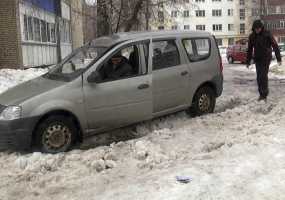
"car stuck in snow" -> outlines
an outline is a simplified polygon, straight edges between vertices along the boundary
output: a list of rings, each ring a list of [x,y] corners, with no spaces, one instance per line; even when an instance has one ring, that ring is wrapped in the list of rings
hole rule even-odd
[[[212,35],[206,32],[186,31],[164,31],[160,32],[138,32],[117,34],[112,36],[99,38],[76,50],[68,56],[59,64],[42,76],[19,85],[7,91],[0,95],[0,148],[9,148],[24,149],[29,148],[33,145],[39,148],[42,152],[51,153],[56,153],[69,150],[75,143],[80,141],[85,137],[176,112],[186,110],[192,115],[200,115],[210,113],[214,111],[216,100],[222,93],[223,87],[223,68],[221,59],[215,39]]]

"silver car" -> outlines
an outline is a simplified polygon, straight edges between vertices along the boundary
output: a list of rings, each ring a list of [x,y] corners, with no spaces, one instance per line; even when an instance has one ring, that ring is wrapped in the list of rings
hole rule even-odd
[[[223,87],[223,68],[215,38],[207,32],[185,31],[165,31],[161,32],[142,32],[122,33],[96,39],[75,51],[47,73],[40,77],[17,86],[0,95],[0,149],[14,148],[20,150],[35,147],[46,153],[56,153],[69,150],[76,142],[80,142],[85,138],[89,136],[172,113],[185,110],[193,116],[206,114],[214,111],[216,100],[222,93]]]

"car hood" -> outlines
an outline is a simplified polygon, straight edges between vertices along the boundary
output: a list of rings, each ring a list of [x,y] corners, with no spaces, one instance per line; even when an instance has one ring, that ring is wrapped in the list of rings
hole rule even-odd
[[[0,104],[3,105],[17,105],[28,99],[46,92],[50,90],[58,87],[66,83],[64,82],[47,79],[43,77],[39,77],[26,82],[25,82],[14,87],[1,94],[0,95]]]

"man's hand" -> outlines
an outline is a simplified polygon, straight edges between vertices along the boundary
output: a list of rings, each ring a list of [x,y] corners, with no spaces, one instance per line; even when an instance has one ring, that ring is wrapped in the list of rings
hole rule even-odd
[[[246,68],[249,69],[250,65],[248,64],[247,63]]]
[[[282,65],[282,61],[277,63],[279,64],[277,65],[281,66]]]

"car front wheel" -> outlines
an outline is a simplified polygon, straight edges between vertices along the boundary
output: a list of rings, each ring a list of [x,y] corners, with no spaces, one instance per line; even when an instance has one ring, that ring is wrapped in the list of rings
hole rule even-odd
[[[78,131],[72,119],[64,116],[58,115],[54,116],[51,116],[46,119],[42,122],[40,124],[37,129],[36,134],[36,144],[39,149],[40,147],[40,151],[44,153],[49,153],[53,154],[67,151],[71,148],[75,141],[76,135]]]
[[[194,97],[193,102],[191,107],[188,111],[189,114],[194,117],[196,116],[200,116],[205,114],[212,113],[214,112],[216,101],[216,96],[214,90],[210,87],[205,86],[205,87],[200,88],[196,93]]]

